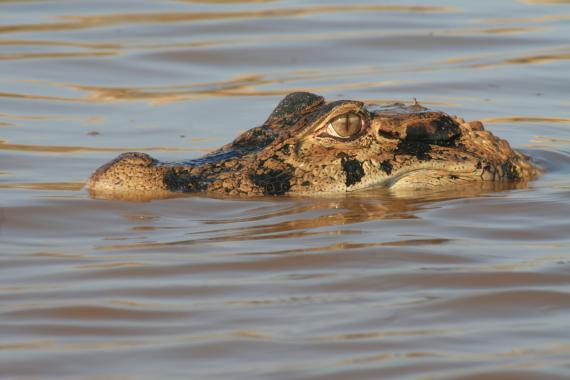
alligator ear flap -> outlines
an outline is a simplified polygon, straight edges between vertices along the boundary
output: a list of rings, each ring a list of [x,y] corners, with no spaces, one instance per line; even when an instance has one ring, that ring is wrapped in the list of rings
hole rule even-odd
[[[282,125],[291,125],[295,123],[305,114],[313,110],[325,102],[323,97],[312,93],[304,92],[295,92],[289,94],[278,104],[264,124],[265,125],[275,126]]]

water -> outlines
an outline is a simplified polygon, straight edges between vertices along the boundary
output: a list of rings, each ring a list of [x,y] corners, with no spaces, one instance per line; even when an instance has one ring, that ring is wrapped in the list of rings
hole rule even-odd
[[[564,0],[399,2],[287,1],[3,1],[0,9],[0,378],[13,379],[380,379],[570,379],[570,127],[570,97],[570,2]],[[142,203],[92,200],[81,187],[92,170],[123,151],[140,150],[164,160],[194,159],[263,121],[283,95],[296,90],[314,91],[331,99],[419,102],[469,119],[483,119],[489,129],[536,159],[546,173],[527,188],[449,189],[411,197],[375,191],[337,197],[230,199],[194,196]]]

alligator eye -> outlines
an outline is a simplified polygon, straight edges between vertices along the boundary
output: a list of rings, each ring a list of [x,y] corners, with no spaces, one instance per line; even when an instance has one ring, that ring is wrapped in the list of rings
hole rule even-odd
[[[363,124],[363,120],[358,114],[350,113],[336,117],[327,124],[326,132],[331,136],[343,139],[347,139],[357,134],[361,131]]]

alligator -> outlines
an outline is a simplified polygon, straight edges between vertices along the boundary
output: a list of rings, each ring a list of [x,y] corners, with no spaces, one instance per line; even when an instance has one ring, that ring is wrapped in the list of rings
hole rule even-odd
[[[252,196],[298,194],[343,193],[377,186],[393,189],[432,189],[444,186],[492,181],[525,182],[539,175],[539,170],[527,156],[512,149],[507,142],[486,130],[480,121],[467,122],[459,117],[428,109],[417,102],[407,105],[400,103],[377,105],[351,100],[326,101],[322,96],[307,92],[295,92],[286,96],[276,107],[264,123],[241,134],[232,142],[200,158],[174,162],[162,162],[144,153],[132,152],[124,153],[97,169],[88,179],[87,188],[94,197],[122,197],[143,195],[149,198],[157,198],[174,193],[215,193]]]

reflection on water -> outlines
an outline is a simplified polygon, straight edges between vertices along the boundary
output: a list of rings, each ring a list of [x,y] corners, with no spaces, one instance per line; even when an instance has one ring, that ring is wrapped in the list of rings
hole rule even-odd
[[[320,86],[303,87],[299,85],[295,87],[288,87],[278,90],[256,90],[257,87],[292,81],[301,81],[300,77],[287,80],[279,80],[258,77],[254,78],[244,78],[232,79],[223,83],[209,84],[203,86],[216,89],[183,90],[181,85],[177,91],[156,89],[147,90],[143,89],[98,88],[92,87],[76,87],[76,89],[89,91],[88,99],[95,101],[124,101],[149,100],[151,104],[157,105],[175,102],[204,99],[209,97],[230,96],[283,96],[296,91],[307,91],[317,93],[345,90],[362,89],[372,86],[378,87],[395,85],[397,81],[368,82]],[[195,84],[187,87],[197,87]]]
[[[17,188],[21,189],[38,190],[81,190],[85,184],[83,182],[75,183],[71,182],[63,183],[0,183],[0,188],[13,189]]]
[[[10,144],[0,139],[0,150],[9,150],[22,151],[39,152],[62,153],[91,152],[124,152],[132,148],[118,147],[112,148],[96,147],[62,146],[33,145],[19,144]],[[190,151],[190,149],[185,149],[165,147],[147,147],[145,148],[138,148],[138,150],[153,151],[161,151],[165,152],[172,151]]]
[[[567,379],[570,368],[569,304],[570,120],[568,113],[569,33],[570,3],[562,0],[450,1],[409,3],[273,0],[63,2],[0,0],[0,69],[0,378],[154,379],[207,378],[226,379]],[[146,151],[168,161],[196,158],[262,122],[284,94],[298,90],[315,91],[330,99],[358,99],[373,103],[418,101],[469,120],[483,119],[487,128],[533,157],[545,174],[529,184],[487,184],[408,193],[377,189],[339,196],[239,198],[174,195],[160,201],[91,200],[82,185],[92,170],[123,151]]]
[[[509,117],[502,117],[481,119],[482,122],[491,123],[570,123],[570,118],[550,117],[541,117],[519,116],[513,116]]]
[[[416,13],[437,12],[452,12],[456,10],[452,7],[420,6],[376,5],[356,5],[307,6],[300,8],[294,8],[274,9],[255,11],[227,12],[206,12],[144,13],[113,14],[81,16],[60,16],[65,22],[42,24],[31,24],[9,25],[0,26],[0,33],[32,32],[37,31],[57,32],[67,30],[102,27],[103,26],[122,25],[136,23],[168,23],[210,21],[230,19],[259,18],[290,17],[306,16],[314,14],[360,12],[412,12]]]

